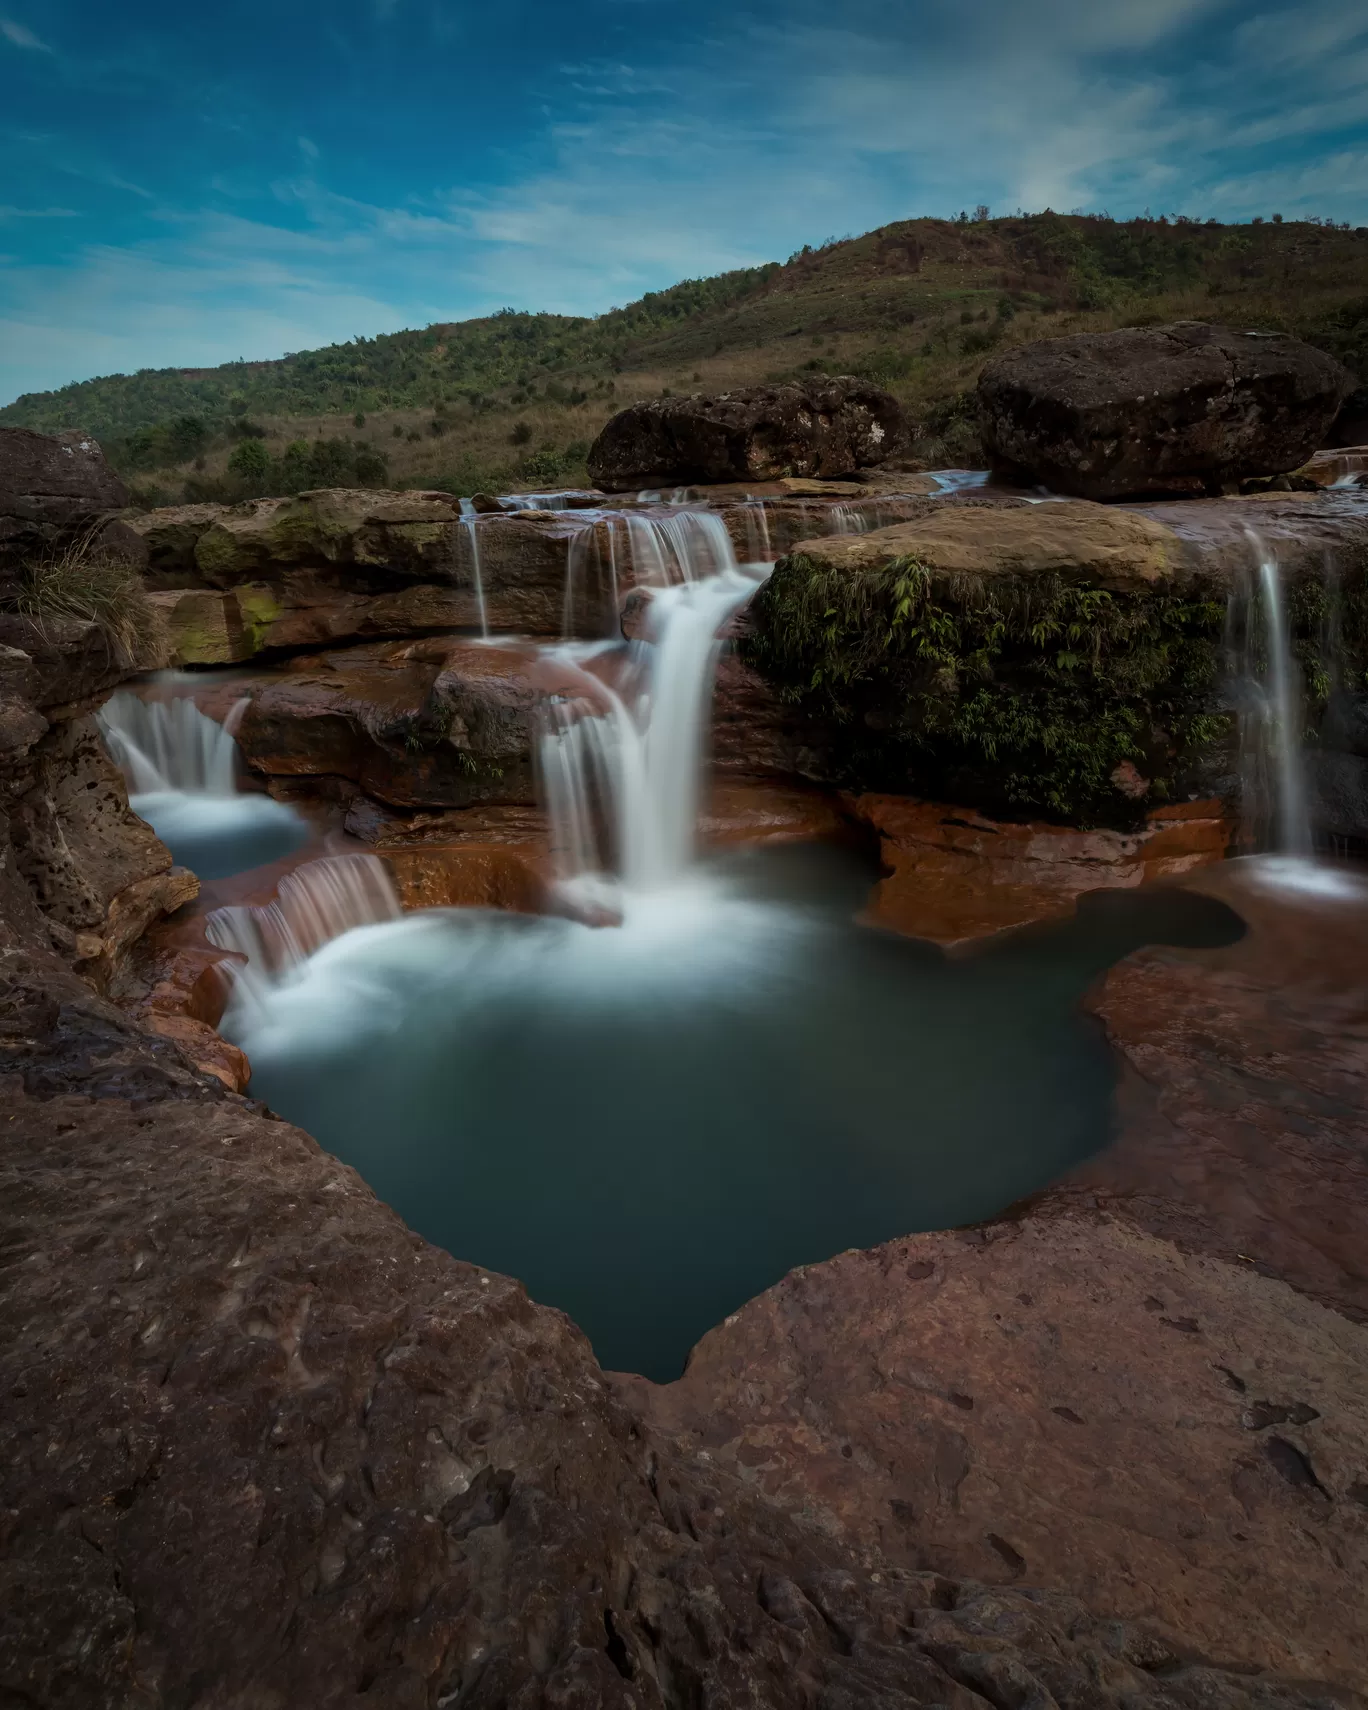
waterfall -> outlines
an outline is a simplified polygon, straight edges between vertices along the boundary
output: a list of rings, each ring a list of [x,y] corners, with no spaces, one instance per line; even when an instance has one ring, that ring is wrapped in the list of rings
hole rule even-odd
[[[482,639],[489,640],[489,630],[483,585],[477,514],[473,510],[468,514],[462,514],[460,524],[468,539],[473,585],[475,593]]]
[[[768,563],[774,556],[771,545],[768,517],[764,499],[746,500],[742,507],[746,532],[746,560],[753,563]]]
[[[206,717],[189,697],[147,701],[128,691],[118,691],[95,716],[107,747],[127,778],[135,805],[137,796],[171,791],[231,798],[236,792],[236,745],[233,735],[249,702],[245,697],[236,702],[222,725]]]
[[[723,518],[716,512],[697,510],[654,516],[640,514],[595,512],[570,542],[563,607],[563,634],[568,641],[577,631],[577,602],[598,592],[611,594],[611,620],[615,623],[627,572],[633,585],[663,588],[704,579],[736,568],[735,552]]]
[[[96,716],[107,749],[126,777],[132,811],[152,826],[177,861],[206,879],[222,878],[283,855],[306,840],[309,828],[293,807],[262,794],[238,792],[236,730],[250,701],[244,697],[236,702],[221,725],[203,714],[188,695],[145,701],[131,692],[115,693]]]
[[[384,861],[369,853],[325,857],[302,865],[279,882],[276,901],[264,906],[229,906],[212,911],[205,919],[205,934],[212,944],[247,958],[235,971],[235,992],[250,1001],[288,977],[323,945],[357,927],[396,921],[402,916],[401,904]]]
[[[1240,594],[1231,596],[1227,620],[1227,647],[1237,702],[1241,781],[1246,820],[1256,828],[1267,823],[1276,851],[1288,855],[1309,855],[1312,841],[1303,756],[1301,682],[1291,650],[1290,622],[1285,607],[1280,568],[1274,549],[1252,529],[1246,528],[1257,570]]]
[[[763,579],[755,567],[740,567],[733,561],[714,573],[656,590],[647,613],[651,640],[632,644],[623,678],[615,685],[591,668],[613,657],[605,648],[562,646],[547,657],[556,690],[542,702],[538,755],[562,890],[579,902],[610,910],[621,895],[657,891],[683,876],[692,859],[709,702],[723,628]]]

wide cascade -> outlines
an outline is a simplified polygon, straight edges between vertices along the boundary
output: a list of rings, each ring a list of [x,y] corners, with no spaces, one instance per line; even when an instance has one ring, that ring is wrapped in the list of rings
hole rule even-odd
[[[355,1167],[421,1232],[463,1258],[515,1275],[586,1329],[603,1364],[669,1379],[707,1328],[795,1265],[906,1232],[988,1217],[1107,1141],[1113,1066],[1103,1042],[1076,1017],[1075,1002],[1103,966],[1155,935],[1186,942],[1229,924],[1156,915],[1154,898],[1124,899],[1103,917],[1046,932],[1030,951],[962,958],[852,924],[874,874],[864,860],[801,847],[701,855],[695,845],[714,670],[730,624],[769,569],[739,562],[716,515],[669,505],[592,534],[617,545],[616,569],[631,570],[633,638],[542,646],[532,674],[541,691],[539,760],[552,836],[558,913],[532,916],[475,909],[432,909],[399,917],[378,860],[356,856],[299,868],[270,910],[216,915],[210,933],[248,959],[222,1026],[252,1060],[252,1090]],[[566,583],[587,571],[571,540]]]
[[[268,796],[237,790],[237,745],[232,734],[249,703],[239,699],[222,725],[204,715],[187,693],[177,693],[175,682],[162,686],[173,692],[146,699],[125,690],[113,695],[97,716],[106,744],[127,778],[132,810],[151,825],[179,861],[206,879],[220,878],[277,858],[304,843],[308,828],[293,808]]]

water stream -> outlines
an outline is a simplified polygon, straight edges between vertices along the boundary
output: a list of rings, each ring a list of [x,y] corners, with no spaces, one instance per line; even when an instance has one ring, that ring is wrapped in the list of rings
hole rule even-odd
[[[1240,773],[1246,841],[1287,857],[1310,857],[1313,843],[1303,747],[1302,683],[1292,650],[1289,618],[1278,557],[1269,543],[1251,528],[1246,529],[1255,569],[1244,585],[1229,596],[1227,618],[1228,670],[1236,700]]]

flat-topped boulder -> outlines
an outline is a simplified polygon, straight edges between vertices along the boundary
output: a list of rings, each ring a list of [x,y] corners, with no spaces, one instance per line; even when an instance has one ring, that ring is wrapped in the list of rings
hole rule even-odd
[[[993,815],[1133,831],[1157,807],[1239,793],[1224,635],[1229,601],[1252,588],[1261,559],[1270,552],[1281,566],[1296,647],[1319,659],[1328,682],[1358,683],[1368,663],[1368,635],[1355,617],[1368,571],[1368,505],[1350,491],[1128,505],[996,499],[927,504],[915,519],[865,534],[801,540],[779,563],[752,603],[741,654],[779,696],[830,740],[814,749],[818,776],[854,789],[960,803]],[[1337,601],[1345,621],[1324,621]],[[1308,723],[1320,720],[1320,703],[1308,706]]]
[[[850,375],[822,378],[637,403],[613,416],[593,443],[586,462],[595,485],[610,492],[725,482],[766,481],[786,477],[840,477],[882,461],[905,445],[908,429],[900,406],[889,392]]]
[[[978,381],[979,422],[984,444],[997,463],[1057,491],[1095,499],[1217,491],[1244,478],[1294,471],[1322,443],[1355,381],[1335,359],[1293,337],[1185,321],[1165,326],[1076,335],[1018,346],[989,360]]]
[[[928,504],[917,518],[864,533],[803,540],[793,550],[817,564],[852,573],[879,569],[899,560],[913,560],[939,575],[984,577],[1060,575],[1110,589],[1147,588],[1175,574],[1183,565],[1183,556],[1173,532],[1140,513],[1089,503],[1047,504],[999,503]]]

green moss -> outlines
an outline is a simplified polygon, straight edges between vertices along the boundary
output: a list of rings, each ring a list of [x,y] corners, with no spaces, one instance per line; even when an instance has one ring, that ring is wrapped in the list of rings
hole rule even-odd
[[[1205,590],[1123,593],[1088,587],[1056,577],[975,577],[938,575],[912,558],[852,574],[799,555],[783,560],[755,603],[755,630],[747,646],[751,661],[833,733],[837,771],[853,786],[919,789],[1006,810],[1041,812],[1075,823],[1132,824],[1150,803],[1177,795],[1229,728],[1229,718],[1212,705],[1220,674],[1224,604]],[[1137,804],[1111,777],[1128,760],[1151,782],[1148,798]]]

